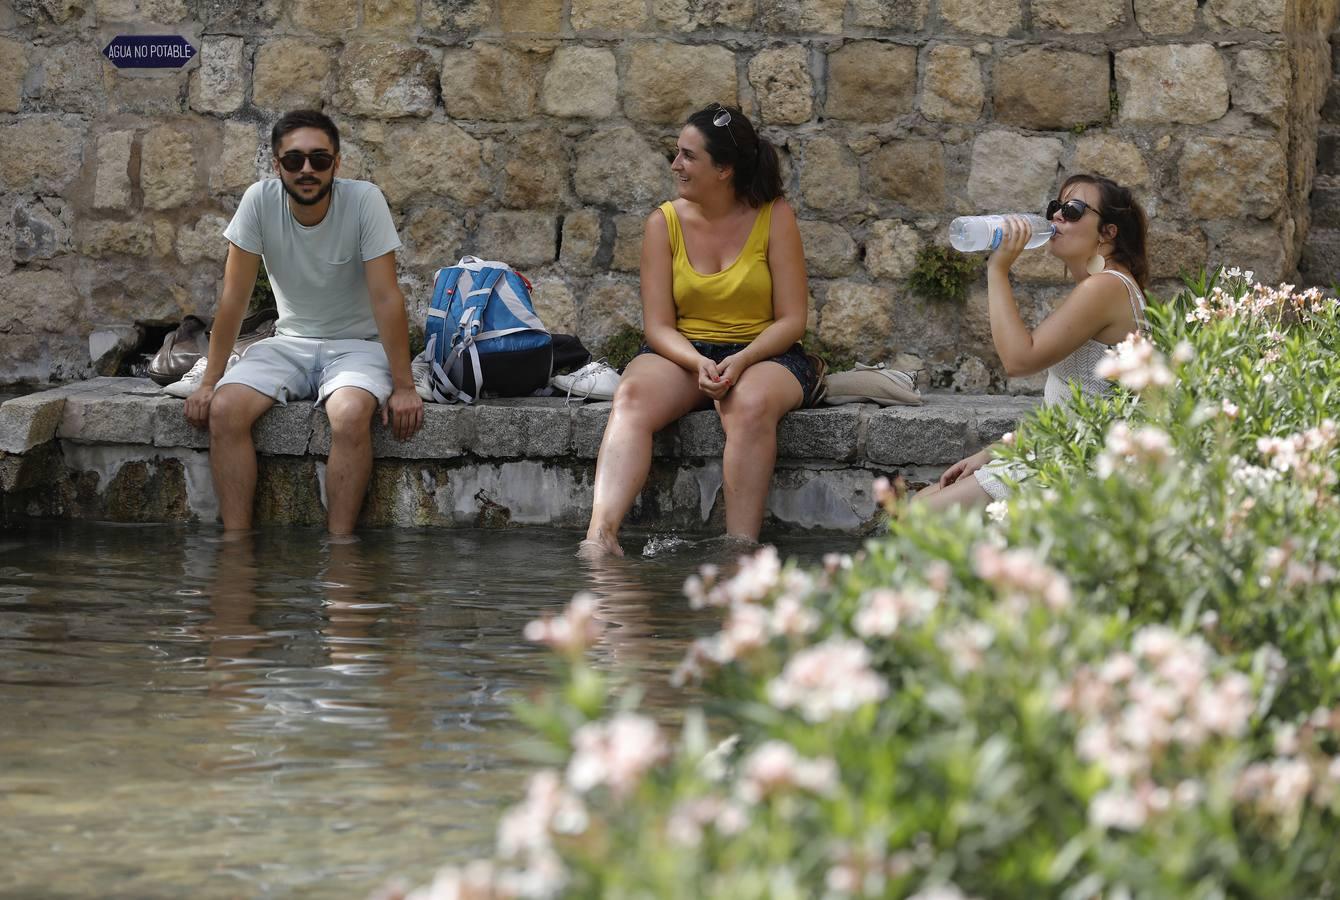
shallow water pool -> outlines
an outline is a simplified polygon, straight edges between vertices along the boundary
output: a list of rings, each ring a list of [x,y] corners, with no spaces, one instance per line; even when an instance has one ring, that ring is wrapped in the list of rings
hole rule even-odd
[[[690,639],[713,628],[714,615],[690,612],[678,589],[701,562],[729,562],[736,552],[729,544],[660,538],[647,543],[653,555],[592,566],[573,557],[577,534],[544,530],[367,532],[353,543],[331,543],[318,530],[265,529],[242,541],[221,542],[216,529],[59,523],[0,530],[0,848],[0,897],[361,897],[394,874],[424,882],[438,865],[489,852],[497,814],[525,787],[525,732],[511,719],[510,704],[549,682],[549,656],[520,637],[525,623],[543,612],[558,612],[576,590],[595,590],[608,630],[595,655],[604,668],[638,673],[649,687],[647,704],[671,719],[685,698],[665,681]],[[824,551],[854,549],[855,538],[778,540],[782,553],[815,562]]]

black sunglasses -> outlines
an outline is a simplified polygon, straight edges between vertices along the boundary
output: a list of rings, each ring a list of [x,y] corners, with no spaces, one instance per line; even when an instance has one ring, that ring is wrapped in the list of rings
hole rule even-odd
[[[310,163],[312,170],[316,172],[323,172],[328,170],[334,165],[334,156],[327,151],[319,150],[308,153],[294,150],[285,153],[278,158],[281,166],[290,173],[299,173],[303,168],[305,163]]]
[[[1078,199],[1071,199],[1064,202],[1054,199],[1049,202],[1046,208],[1045,218],[1050,222],[1059,209],[1064,221],[1072,223],[1080,220],[1088,210],[1093,210],[1101,219],[1102,215],[1100,211],[1092,207],[1082,200]]]

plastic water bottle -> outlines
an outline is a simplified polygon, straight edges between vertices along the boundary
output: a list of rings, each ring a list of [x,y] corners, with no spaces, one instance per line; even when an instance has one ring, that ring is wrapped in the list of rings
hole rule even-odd
[[[950,245],[957,250],[963,252],[995,250],[1003,239],[1005,215],[961,216],[951,222],[949,232]],[[1032,234],[1024,249],[1032,249],[1042,246],[1049,241],[1055,232],[1055,226],[1041,216],[1034,214],[1022,214],[1032,229]]]

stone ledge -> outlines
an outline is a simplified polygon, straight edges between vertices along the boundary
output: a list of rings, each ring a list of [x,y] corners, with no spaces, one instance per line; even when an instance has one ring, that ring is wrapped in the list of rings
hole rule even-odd
[[[930,394],[922,407],[856,404],[799,411],[783,418],[778,437],[778,459],[810,459],[922,465],[954,462],[967,452],[993,440],[1036,405],[1036,398],[995,395]],[[452,459],[463,456],[496,459],[596,458],[610,407],[610,403],[567,403],[561,398],[488,399],[473,406],[426,404],[424,428],[407,442],[396,441],[378,422],[374,423],[374,454],[379,458],[418,459]],[[170,448],[208,449],[208,432],[189,426],[182,413],[184,401],[164,395],[148,380],[104,378],[10,400],[0,407],[0,450],[20,454],[52,438],[84,444],[128,444]],[[330,441],[328,421],[309,401],[277,406],[258,421],[255,434],[258,453],[283,456],[328,455]],[[655,455],[664,458],[719,458],[726,441],[718,418],[711,410],[691,414],[658,435]]]
[[[568,404],[561,397],[486,401],[471,407],[428,404],[423,429],[409,441],[398,442],[377,422],[373,424],[376,467],[364,516],[365,524],[426,525],[525,523],[577,526],[589,515],[590,486],[610,403]],[[0,405],[0,450],[11,469],[26,456],[43,456],[42,471],[57,473],[48,485],[13,474],[1,486],[11,494],[6,510],[31,514],[141,521],[213,519],[217,506],[208,477],[208,434],[184,421],[182,400],[165,396],[148,380],[101,378],[14,399]],[[1037,405],[1037,397],[930,394],[924,407],[880,407],[869,403],[794,412],[779,427],[777,472],[769,500],[770,523],[851,531],[868,525],[875,513],[869,485],[876,475],[902,475],[915,483],[1000,436]],[[693,528],[720,518],[720,458],[725,442],[718,416],[707,410],[690,415],[656,436],[652,477],[629,518],[633,524]],[[328,420],[308,401],[271,409],[256,425],[255,438],[261,462],[258,521],[320,524],[324,463],[330,444]]]

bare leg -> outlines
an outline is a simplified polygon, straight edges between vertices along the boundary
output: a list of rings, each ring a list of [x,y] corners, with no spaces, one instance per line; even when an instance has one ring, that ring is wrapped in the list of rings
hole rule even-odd
[[[593,496],[593,511],[583,547],[584,552],[622,554],[617,538],[622,522],[645,483],[650,468],[654,433],[693,410],[707,405],[707,398],[697,387],[697,376],[665,358],[651,354],[642,354],[629,363],[617,389],[598,455]]]
[[[948,485],[940,487],[938,483],[933,483],[914,495],[913,500],[935,510],[941,510],[953,507],[972,508],[982,508],[991,502],[991,498],[972,475],[967,475]]]
[[[726,514],[726,530],[729,535],[756,541],[760,531],[776,458],[777,426],[782,416],[801,405],[803,398],[801,386],[793,374],[777,362],[764,361],[748,368],[718,406],[726,438],[723,460],[723,479]]]
[[[257,460],[251,430],[256,420],[273,406],[274,399],[241,384],[228,384],[217,390],[209,406],[210,462],[215,490],[225,531],[249,530],[252,523],[254,496],[257,478]]]
[[[372,465],[371,421],[377,407],[376,398],[366,390],[356,387],[344,387],[336,390],[326,399],[324,406],[331,428],[331,448],[326,470],[328,529],[331,534],[349,534],[354,530],[370,477]]]

